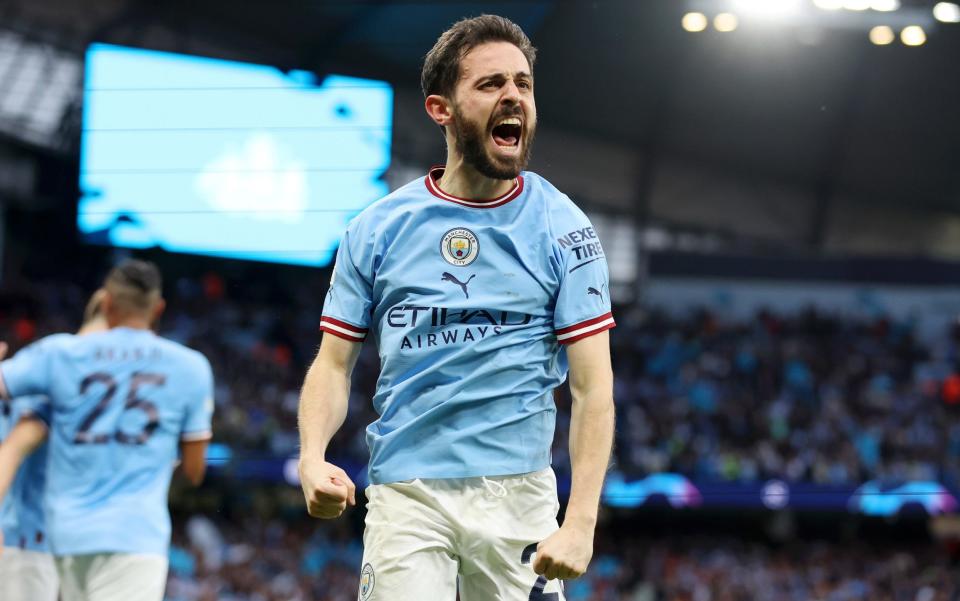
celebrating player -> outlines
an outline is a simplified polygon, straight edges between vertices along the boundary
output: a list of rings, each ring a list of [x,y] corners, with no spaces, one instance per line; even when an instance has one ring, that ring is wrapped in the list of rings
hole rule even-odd
[[[422,84],[428,116],[445,131],[447,162],[372,205],[351,222],[342,240],[322,316],[323,343],[303,385],[300,410],[301,452],[300,473],[309,514],[323,518],[334,518],[355,502],[355,486],[345,471],[326,461],[327,445],[346,415],[351,373],[362,342],[373,328],[382,362],[374,403],[380,418],[366,429],[371,455],[360,601],[454,599],[458,582],[462,601],[498,599],[563,599],[561,580],[583,575],[591,557],[599,498],[611,448],[614,417],[608,331],[613,326],[603,249],[587,217],[563,194],[538,175],[525,171],[537,122],[533,69],[535,50],[520,28],[505,18],[487,15],[458,22],[442,34],[424,61]],[[572,485],[563,525],[559,528],[556,481],[549,462],[556,410],[551,392],[564,381],[569,367],[573,404],[570,441]]]
[[[184,475],[196,485],[203,479],[212,410],[212,371],[203,355],[155,335],[149,328],[164,309],[160,275],[155,265],[140,261],[127,261],[110,271],[103,286],[102,307],[109,330],[82,336],[56,335],[43,339],[0,364],[1,388],[6,398],[40,394],[48,396],[52,412],[45,503],[47,531],[61,581],[61,593],[63,601],[161,601],[165,585],[171,524],[166,500],[171,476],[179,447]]]
[[[29,396],[16,399],[4,404],[4,414],[0,420],[0,514],[0,540],[6,548],[0,558],[0,599],[12,601],[57,601],[59,588],[59,581],[46,534],[42,497],[46,482],[46,442],[50,419],[48,398],[44,396]],[[101,309],[103,290],[98,290],[88,303],[79,335],[107,330],[107,325]],[[0,360],[6,357],[7,348],[5,344],[0,343]]]

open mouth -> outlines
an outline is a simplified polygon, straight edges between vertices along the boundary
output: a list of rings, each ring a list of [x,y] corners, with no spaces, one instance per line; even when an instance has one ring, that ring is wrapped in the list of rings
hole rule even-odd
[[[522,131],[522,122],[517,117],[512,117],[501,120],[492,130],[492,137],[497,146],[502,147],[518,147]]]

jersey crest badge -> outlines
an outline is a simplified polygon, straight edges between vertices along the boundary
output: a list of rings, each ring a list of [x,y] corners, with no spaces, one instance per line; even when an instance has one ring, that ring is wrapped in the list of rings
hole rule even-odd
[[[479,251],[478,239],[474,233],[468,229],[464,228],[455,228],[446,232],[441,241],[440,248],[443,258],[449,263],[456,266],[466,266],[470,264],[477,258]]]
[[[373,568],[371,564],[368,563],[362,567],[359,591],[359,595],[360,601],[367,601],[371,596],[373,592],[375,584],[375,577]]]

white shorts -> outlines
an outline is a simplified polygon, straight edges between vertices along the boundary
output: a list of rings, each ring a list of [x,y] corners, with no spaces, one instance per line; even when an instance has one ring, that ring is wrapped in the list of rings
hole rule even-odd
[[[62,589],[62,601],[163,601],[168,567],[168,558],[160,556],[117,553],[96,554],[56,557],[56,566],[60,576]]]
[[[4,547],[0,560],[0,600],[7,601],[57,601],[59,584],[52,554],[20,549],[16,547]]]
[[[559,509],[555,476],[551,468],[516,476],[479,478],[415,480],[367,487],[366,494],[368,500],[359,601],[441,601],[455,599],[459,587],[460,601],[564,601],[562,582],[539,577],[532,569],[536,545],[558,529],[557,516]]]

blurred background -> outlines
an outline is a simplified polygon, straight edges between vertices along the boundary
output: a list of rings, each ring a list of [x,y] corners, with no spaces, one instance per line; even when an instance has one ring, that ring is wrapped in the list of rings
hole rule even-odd
[[[619,427],[591,571],[566,587],[570,601],[960,600],[960,77],[960,6],[931,0],[634,0],[477,2],[141,0],[4,0],[0,12],[0,335],[18,348],[50,333],[75,330],[86,298],[112,263],[128,255],[149,258],[162,266],[169,305],[160,333],[205,352],[215,367],[217,408],[209,478],[200,490],[172,490],[175,527],[168,598],[177,601],[345,601],[357,598],[363,506],[332,523],[307,519],[296,477],[298,390],[320,339],[319,320],[333,255],[346,222],[371,202],[445,160],[444,140],[423,113],[419,79],[422,57],[452,21],[486,12],[507,16],[523,27],[539,50],[535,84],[540,123],[531,166],[587,210],[605,245],[618,326],[612,333]],[[357,367],[348,420],[332,444],[331,457],[364,484],[365,442],[379,359],[368,343]],[[562,389],[554,460],[563,497],[569,487],[569,394]]]

